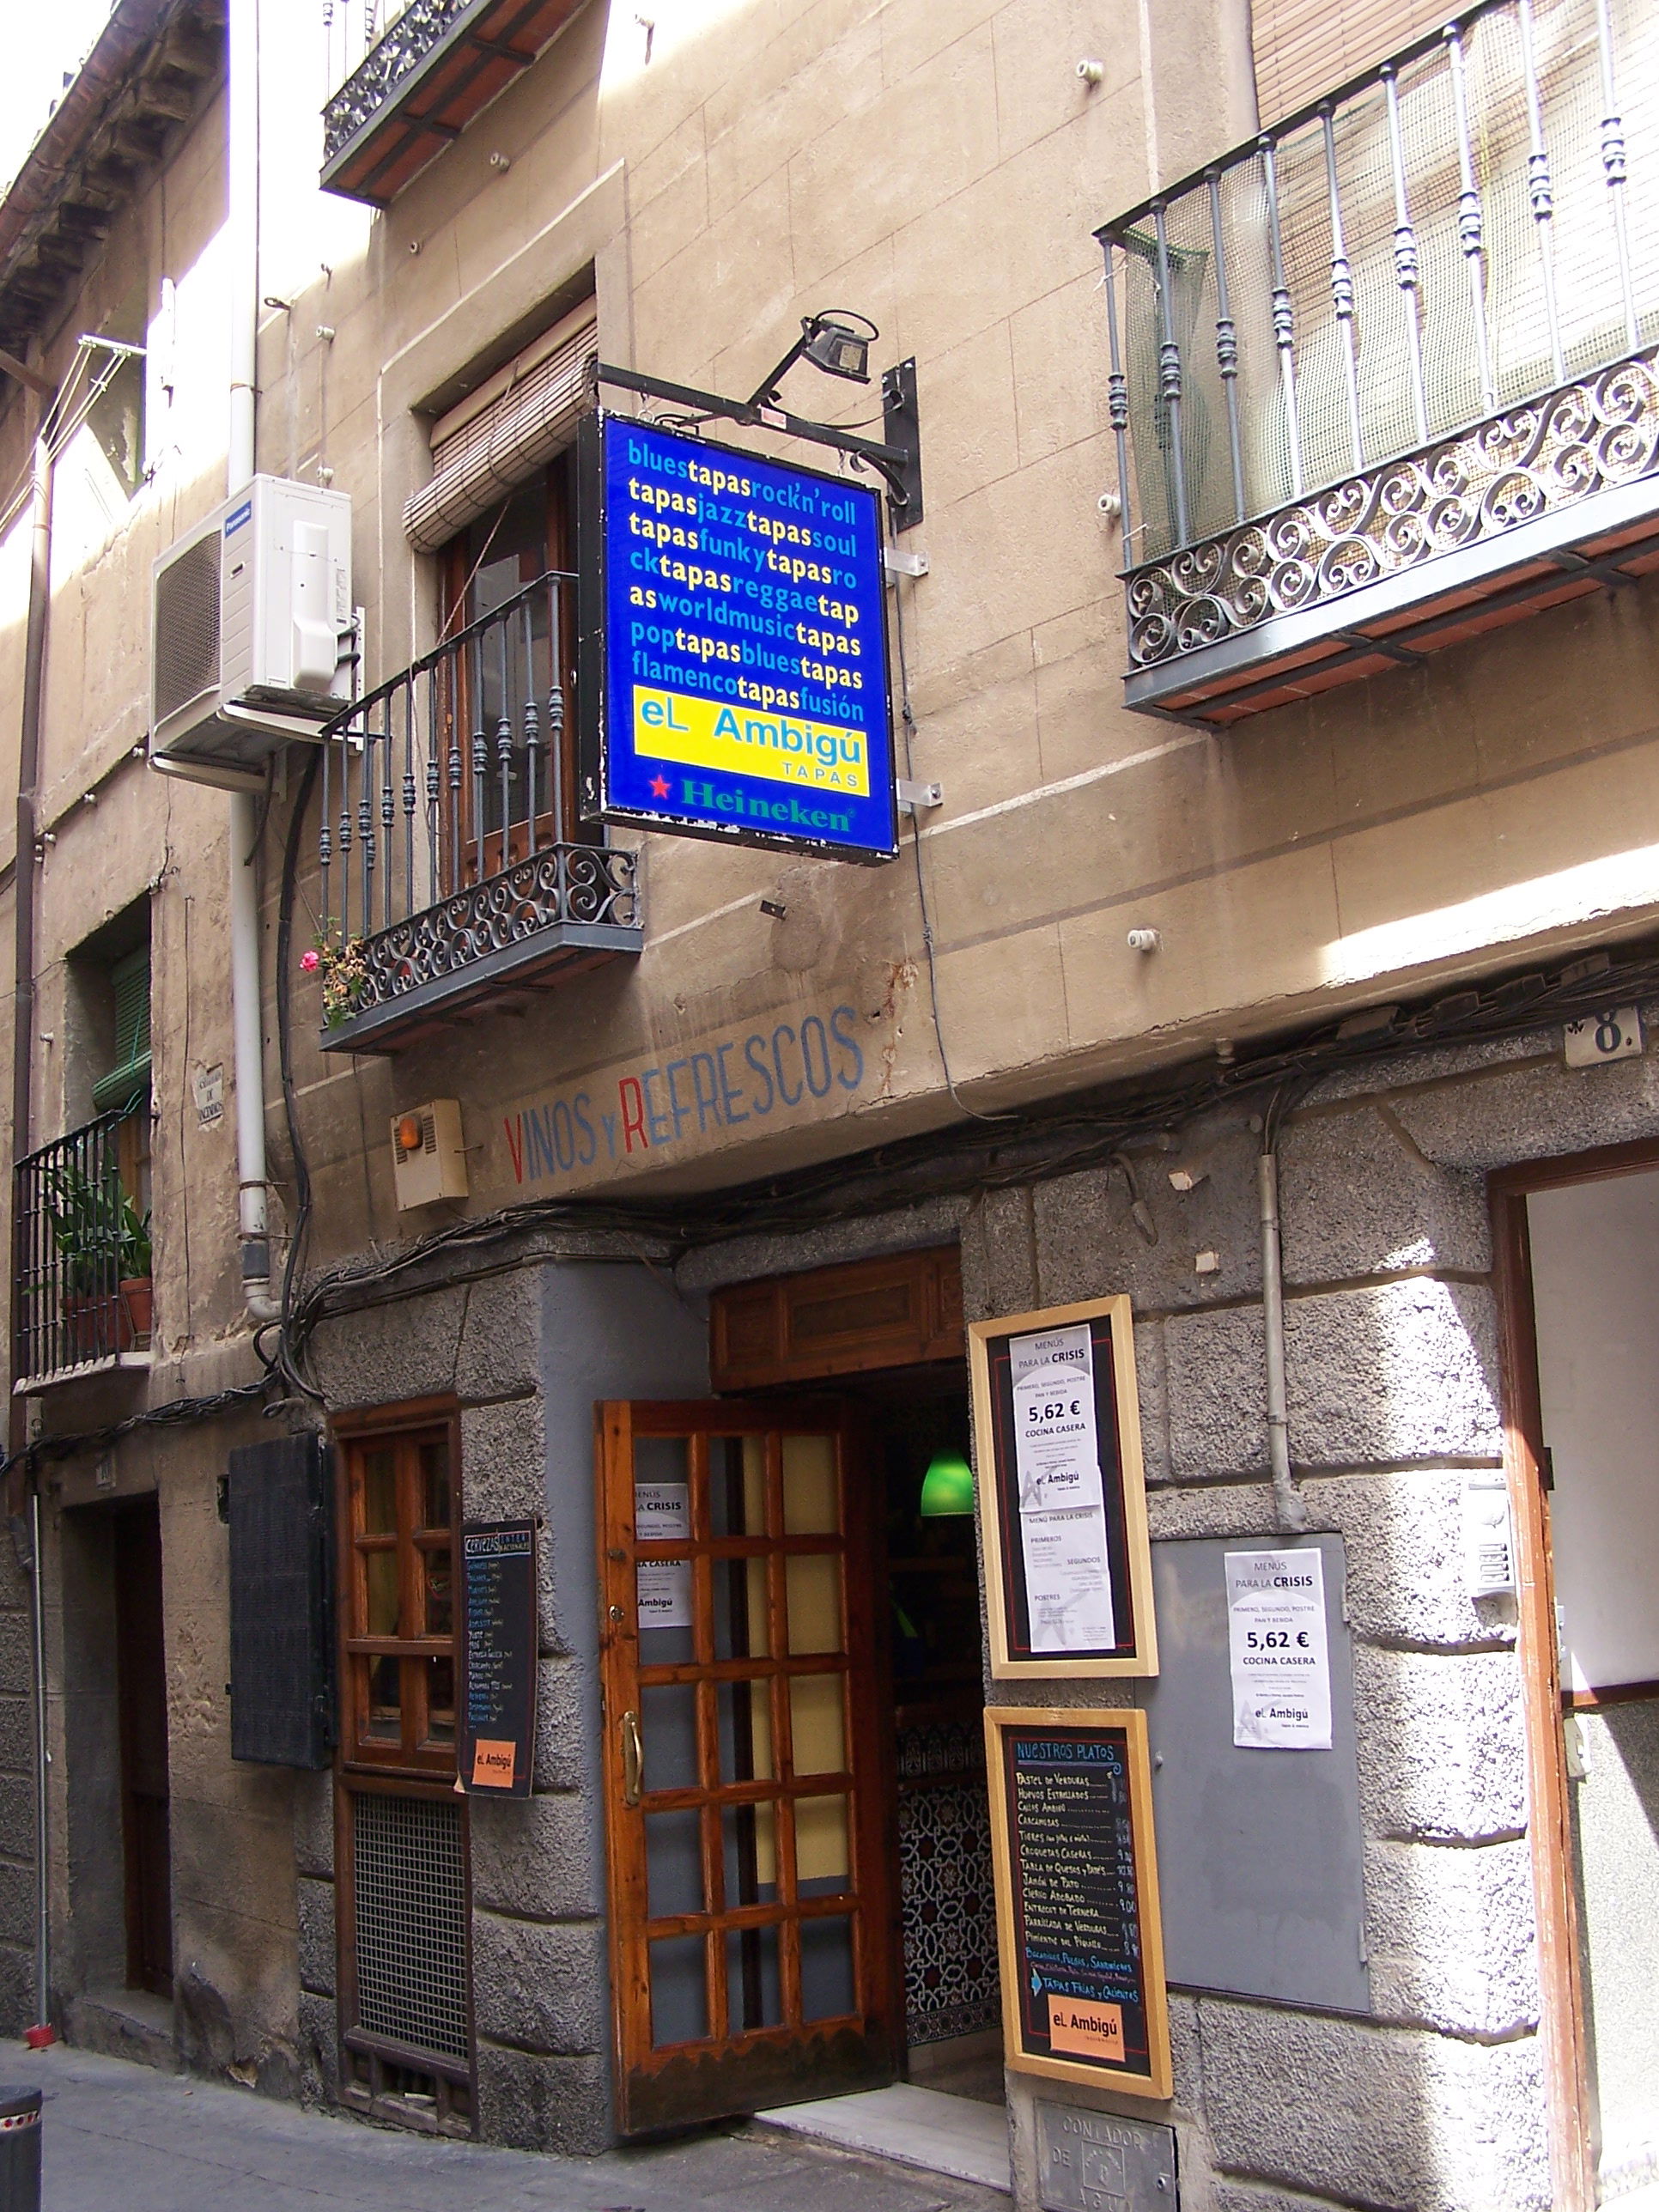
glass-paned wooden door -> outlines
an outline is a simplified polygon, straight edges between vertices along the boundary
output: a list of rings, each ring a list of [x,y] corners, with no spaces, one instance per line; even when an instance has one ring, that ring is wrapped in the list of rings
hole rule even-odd
[[[878,1701],[878,1638],[867,1481],[849,1413],[836,1406],[714,1402],[606,1404],[599,1409],[606,1784],[620,2125],[626,2134],[884,2083],[895,2073],[893,1942]]]

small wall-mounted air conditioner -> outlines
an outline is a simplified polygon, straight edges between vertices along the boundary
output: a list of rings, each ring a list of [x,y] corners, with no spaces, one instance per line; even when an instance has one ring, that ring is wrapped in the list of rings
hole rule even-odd
[[[157,562],[153,573],[150,763],[164,772],[231,789],[259,789],[270,755],[286,739],[311,738],[350,696],[350,503],[347,495],[270,476],[256,476],[245,489],[211,514]]]

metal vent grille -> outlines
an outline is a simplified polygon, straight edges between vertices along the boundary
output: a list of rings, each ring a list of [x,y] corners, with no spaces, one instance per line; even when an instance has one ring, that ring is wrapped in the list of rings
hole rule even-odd
[[[154,708],[157,720],[163,720],[198,697],[219,687],[221,659],[220,602],[221,540],[216,532],[188,547],[158,574],[156,587],[154,686]]]
[[[465,2063],[469,2058],[465,1903],[460,1808],[440,1802],[365,1794],[354,1796],[354,1882],[358,2026],[405,2045]]]

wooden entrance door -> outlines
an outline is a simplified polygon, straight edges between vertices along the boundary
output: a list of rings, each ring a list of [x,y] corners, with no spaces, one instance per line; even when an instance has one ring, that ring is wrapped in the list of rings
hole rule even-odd
[[[115,1544],[117,1653],[129,1986],[167,1997],[173,1994],[170,1875],[170,1813],[161,1535],[156,1501],[151,1497],[119,1509]]]
[[[609,1403],[598,1408],[605,1771],[620,2127],[627,2134],[880,2084],[894,2078],[897,2048],[878,1679],[877,1577],[869,1483],[848,1408],[736,1402]]]

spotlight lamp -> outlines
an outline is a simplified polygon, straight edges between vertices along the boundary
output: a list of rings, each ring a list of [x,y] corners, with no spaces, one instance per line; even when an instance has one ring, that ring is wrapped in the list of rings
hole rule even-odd
[[[878,327],[867,319],[850,311],[833,309],[803,320],[804,356],[825,373],[862,383],[868,383],[868,356],[871,344],[879,337]]]
[[[869,346],[880,336],[878,327],[870,319],[854,312],[837,308],[822,311],[802,319],[800,337],[765,378],[751,397],[750,405],[775,405],[782,379],[798,361],[805,358],[827,374],[867,384]]]

